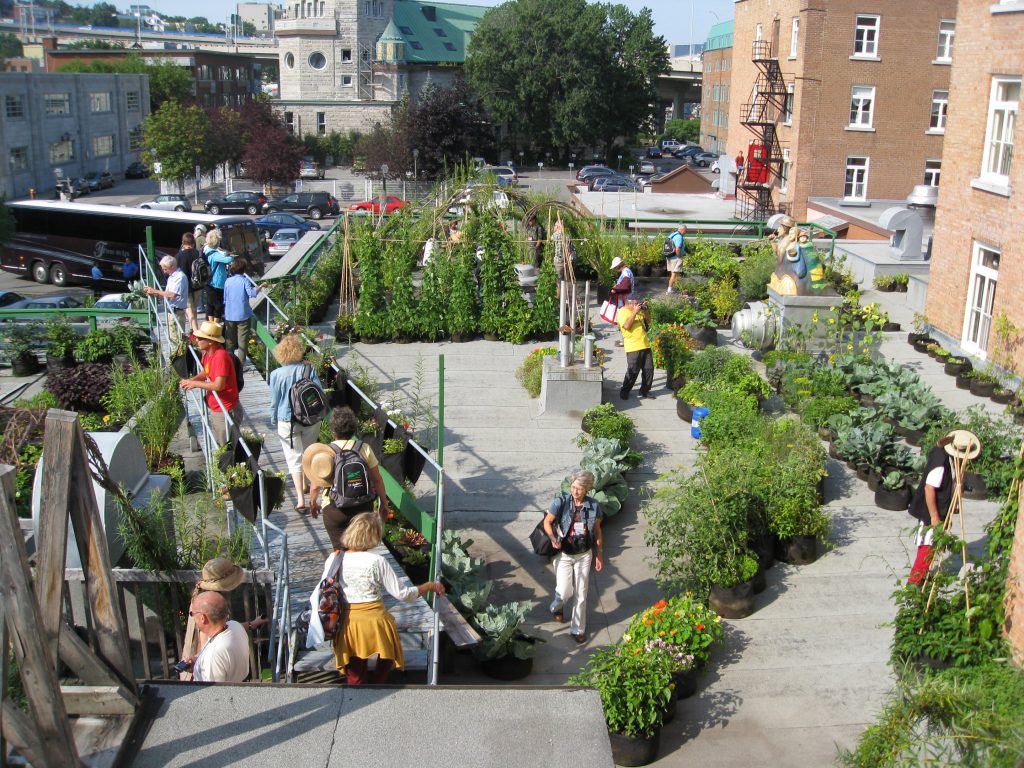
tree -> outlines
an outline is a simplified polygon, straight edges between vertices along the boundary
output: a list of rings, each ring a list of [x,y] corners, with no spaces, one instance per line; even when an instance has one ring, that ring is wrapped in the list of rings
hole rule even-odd
[[[658,106],[653,78],[670,69],[665,39],[655,35],[649,10],[634,15],[622,5],[589,4],[583,0],[511,0],[484,14],[469,45],[465,67],[468,83],[497,121],[509,124],[517,145],[559,150],[564,156],[572,145],[612,141],[616,135],[629,134],[650,123]]]
[[[185,179],[193,176],[196,166],[207,167],[208,157],[206,148],[211,128],[209,116],[197,105],[183,106],[173,101],[166,101],[159,109],[147,116],[143,122],[143,140],[144,156],[148,165],[160,163],[158,178],[177,181],[180,187]]]
[[[250,128],[248,142],[242,155],[242,161],[250,178],[264,185],[274,181],[289,181],[297,177],[302,157],[302,147],[282,124],[257,123]]]
[[[416,101],[395,117],[397,133],[406,143],[406,165],[411,164],[413,148],[418,149],[417,169],[429,178],[441,174],[445,167],[451,167],[464,160],[467,155],[475,156],[493,145],[493,133],[490,121],[479,99],[472,96],[463,80],[459,79],[451,87],[427,86]]]
[[[95,60],[89,62],[79,59],[74,59],[64,64],[58,70],[62,72],[94,72],[140,74],[148,75],[150,79],[150,93],[151,111],[155,112],[165,103],[170,101],[183,102],[191,101],[194,82],[189,70],[171,61],[166,60],[151,64],[144,61],[138,54],[130,53],[123,58],[113,62],[109,61]]]
[[[210,115],[210,128],[207,141],[204,160],[201,164],[204,170],[210,170],[222,163],[228,162],[234,164],[239,162],[245,150],[246,138],[242,116],[237,110],[225,107],[214,110]]]
[[[664,130],[664,136],[684,143],[698,141],[700,130],[700,120],[695,118],[689,119],[673,119],[666,122]]]
[[[0,59],[18,58],[23,55],[22,45],[19,39],[12,33],[4,33],[0,35]]]

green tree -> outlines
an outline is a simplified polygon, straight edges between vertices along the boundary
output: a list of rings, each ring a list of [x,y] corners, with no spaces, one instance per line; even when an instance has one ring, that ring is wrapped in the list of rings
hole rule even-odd
[[[21,57],[23,53],[22,45],[19,39],[12,33],[4,33],[0,35],[0,59],[5,59]]]
[[[415,104],[409,105],[396,115],[396,136],[404,146],[395,146],[395,151],[405,151],[405,161],[402,165],[411,165],[413,147],[418,149],[417,170],[427,177],[435,177],[464,160],[467,155],[476,156],[493,145],[493,133],[490,121],[481,102],[470,93],[464,80],[460,78],[450,87],[428,85],[420,94]]]
[[[695,142],[698,140],[700,131],[700,120],[696,118],[689,119],[673,119],[667,121],[663,132],[665,137],[674,139],[681,142]]]
[[[206,147],[211,128],[209,116],[197,105],[183,106],[173,101],[167,101],[156,111],[147,116],[143,122],[143,143],[145,160],[152,168],[154,163],[159,162],[160,172],[156,175],[161,179],[177,181],[180,187],[185,179],[192,176],[196,165],[207,167]]]
[[[94,72],[140,74],[148,75],[150,79],[150,93],[151,111],[155,112],[165,103],[170,101],[185,102],[193,100],[192,92],[194,85],[194,81],[189,70],[171,61],[163,61],[152,64],[146,62],[137,53],[130,53],[123,58],[114,62],[95,60],[89,62],[79,59],[74,59],[64,64],[58,70],[62,72]]]

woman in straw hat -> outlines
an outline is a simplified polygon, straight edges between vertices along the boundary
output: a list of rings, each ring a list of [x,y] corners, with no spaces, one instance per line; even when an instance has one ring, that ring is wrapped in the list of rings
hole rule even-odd
[[[949,514],[958,474],[962,472],[967,461],[976,457],[981,451],[980,441],[974,434],[966,430],[954,430],[941,438],[929,453],[921,481],[913,494],[909,509],[911,515],[920,521],[916,538],[917,554],[908,579],[909,584],[920,584],[928,572],[933,556],[933,540],[935,529],[943,524]]]
[[[330,500],[329,491],[333,485],[336,453],[332,445],[344,451],[357,451],[366,463],[375,495],[380,502],[380,514],[383,520],[387,514],[387,496],[384,482],[379,470],[379,463],[371,447],[354,436],[359,423],[350,407],[342,406],[333,409],[330,419],[331,430],[336,438],[330,446],[319,443],[309,446],[302,454],[302,469],[311,485],[310,492],[311,516],[316,517],[323,511],[325,529],[335,550],[341,549],[343,534],[351,519],[359,513],[373,511],[374,498],[360,506],[339,510]]]
[[[429,581],[419,585],[403,587],[391,565],[381,555],[368,551],[381,545],[383,528],[380,516],[368,511],[354,517],[344,534],[345,553],[341,568],[343,588],[348,607],[348,616],[343,630],[335,636],[333,647],[337,668],[344,673],[349,686],[368,682],[384,683],[393,668],[404,668],[404,655],[394,619],[384,607],[382,596],[385,590],[395,598],[404,602],[411,602],[431,591],[443,596],[446,590],[439,581]],[[376,668],[372,675],[368,671],[368,659],[378,655]],[[333,557],[343,556],[337,551]]]
[[[230,415],[236,434],[244,414],[240,402],[234,362],[224,347],[225,343],[221,324],[206,320],[195,333],[201,353],[202,370],[192,377],[179,382],[180,388],[186,391],[197,388],[207,391],[206,400],[214,441],[222,446],[229,438],[222,406]]]

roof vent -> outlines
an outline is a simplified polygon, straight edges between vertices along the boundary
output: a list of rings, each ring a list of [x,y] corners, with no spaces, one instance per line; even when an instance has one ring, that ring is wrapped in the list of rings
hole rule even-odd
[[[432,22],[436,20],[436,7],[428,5],[424,5],[421,9],[425,19]]]

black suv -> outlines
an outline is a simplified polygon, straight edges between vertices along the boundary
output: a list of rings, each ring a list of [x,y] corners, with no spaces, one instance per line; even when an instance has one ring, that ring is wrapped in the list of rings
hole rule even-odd
[[[319,219],[326,215],[336,215],[340,212],[337,200],[328,192],[302,192],[292,194],[285,197],[267,202],[263,207],[264,212],[268,213],[281,211],[304,214],[314,219]]]
[[[216,215],[223,213],[246,213],[253,215],[261,212],[267,199],[263,193],[250,191],[241,191],[231,193],[221,198],[206,201],[204,206],[206,211],[211,214]]]

